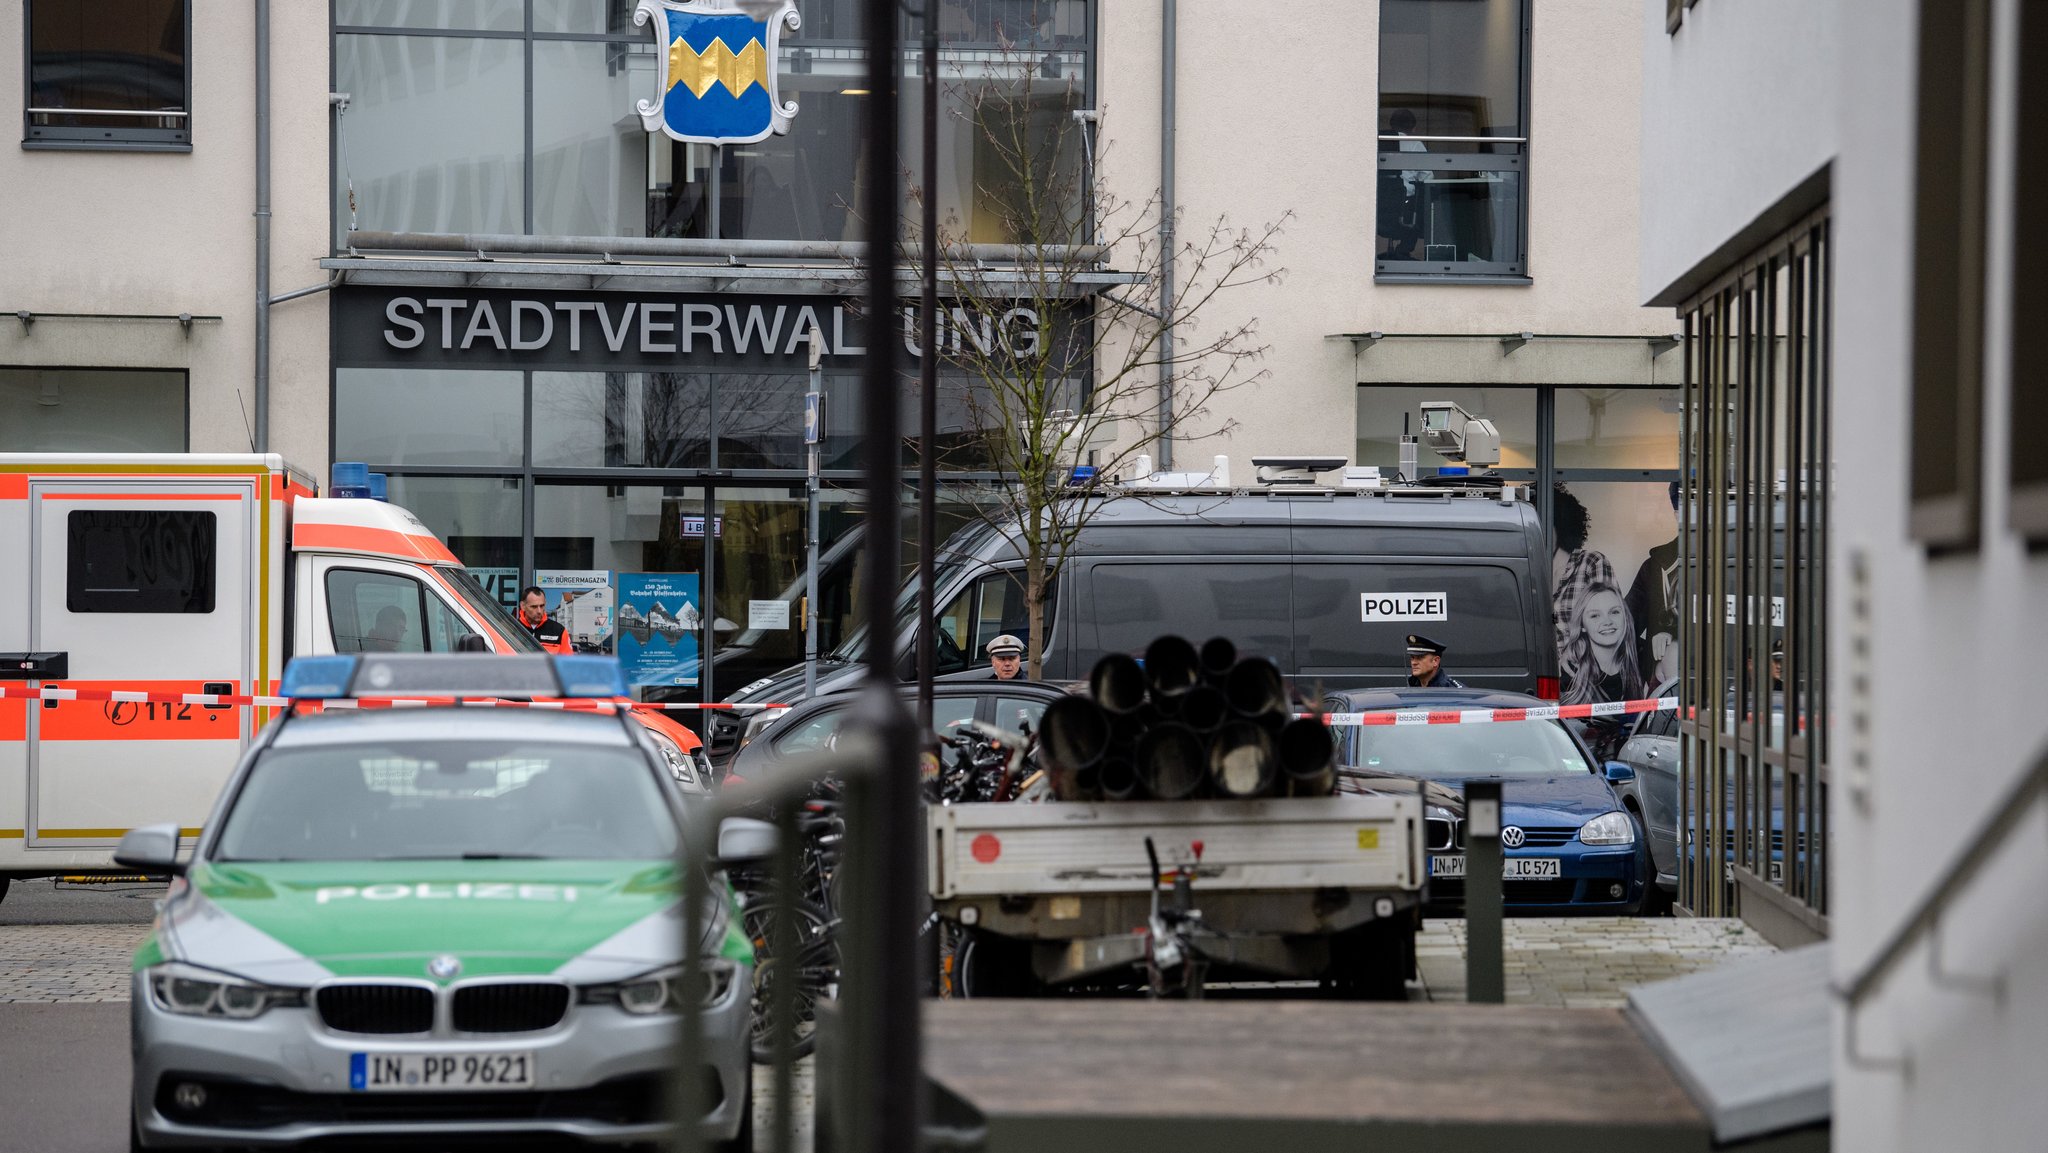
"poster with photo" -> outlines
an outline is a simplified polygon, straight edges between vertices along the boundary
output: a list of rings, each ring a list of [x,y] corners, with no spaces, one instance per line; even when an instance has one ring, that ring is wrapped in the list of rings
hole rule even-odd
[[[614,626],[616,652],[629,683],[638,686],[693,686],[699,684],[699,636],[702,623],[698,574],[648,573],[619,573],[616,587],[617,607]]]
[[[1585,703],[1645,698],[1679,669],[1677,597],[1680,572],[1675,482],[1558,485],[1554,494],[1556,551],[1553,557],[1553,611],[1563,703]]]
[[[613,648],[615,601],[609,570],[543,570],[536,572],[536,583],[544,592],[548,614],[563,625],[576,652],[611,653]]]

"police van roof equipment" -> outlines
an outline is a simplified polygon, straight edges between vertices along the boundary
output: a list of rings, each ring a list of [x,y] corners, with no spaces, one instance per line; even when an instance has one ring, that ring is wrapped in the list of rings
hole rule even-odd
[[[1422,434],[1432,450],[1448,460],[1479,467],[1496,466],[1500,460],[1500,440],[1498,431],[1490,420],[1472,416],[1453,400],[1421,401]]]

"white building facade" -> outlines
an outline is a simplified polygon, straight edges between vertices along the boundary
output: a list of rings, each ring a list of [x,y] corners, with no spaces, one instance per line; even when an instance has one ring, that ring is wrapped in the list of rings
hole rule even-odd
[[[2048,18],[2021,0],[1883,0],[1787,5],[1758,0],[1651,0],[1641,6],[1646,126],[1642,297],[1688,317],[1700,434],[1690,457],[1704,521],[1695,553],[1703,592],[1783,597],[1782,623],[1765,628],[1747,613],[1690,627],[1705,643],[1690,686],[1701,706],[1689,770],[1748,783],[1752,814],[1819,837],[1776,861],[1787,879],[1773,886],[1762,858],[1738,843],[1732,863],[1739,912],[1793,936],[1802,927],[1832,938],[1837,1006],[1833,1138],[1838,1148],[1865,1150],[2034,1146],[2048,1121],[2035,1073],[2048,1049],[2048,907],[2038,889],[2048,870],[2041,781],[2048,736],[2033,670],[2047,636],[2038,435],[2043,426],[2027,325],[2042,302],[2026,257],[2042,252],[2042,158],[2048,140]],[[1783,644],[1784,688],[1766,687],[1746,660]],[[1824,827],[1792,817],[1793,799],[1817,784]],[[1806,427],[1815,441],[1783,447],[1779,430]],[[1744,727],[1767,700],[1781,724]],[[1768,403],[1781,393],[1820,425]]]
[[[0,308],[0,450],[246,452],[259,443],[307,470],[324,473],[327,459],[327,313],[316,294],[270,307],[267,430],[258,427],[258,394],[264,387],[258,358],[256,30],[253,5],[142,2],[120,6],[121,19],[93,6],[38,1],[0,7],[0,92],[20,127],[19,144],[0,155]],[[271,141],[269,290],[273,297],[326,281],[317,263],[327,252],[328,96],[324,5],[271,4],[269,130]]]
[[[824,324],[824,535],[857,527],[859,269],[841,246],[858,242],[866,46],[855,0],[804,0],[778,48],[781,94],[801,107],[789,134],[716,150],[649,135],[633,107],[656,89],[663,53],[627,3],[518,0],[453,5],[374,0],[270,5],[270,297],[333,285],[268,307],[269,356],[258,357],[256,7],[139,1],[137,21],[87,22],[71,5],[31,1],[1,13],[0,90],[20,93],[23,143],[0,168],[7,260],[0,275],[0,333],[0,450],[226,450],[261,444],[320,476],[333,460],[362,460],[504,598],[547,574],[697,573],[720,604],[707,649],[738,648],[746,602],[784,596],[802,565],[804,315]],[[1640,636],[1640,690],[1673,671],[1670,628],[1681,364],[1670,313],[1636,302],[1639,56],[1629,15],[1600,0],[1322,0],[1289,8],[1293,39],[1264,48],[1256,94],[1235,77],[1250,54],[1241,12],[1213,4],[971,0],[940,6],[939,204],[948,229],[977,243],[1016,244],[982,115],[1045,133],[1092,109],[1088,145],[1115,195],[1142,200],[1163,186],[1162,134],[1176,142],[1171,184],[1184,233],[1225,218],[1245,225],[1287,218],[1273,258],[1284,279],[1220,296],[1194,326],[1208,332],[1256,318],[1266,379],[1218,399],[1209,424],[1173,438],[1173,468],[1205,470],[1211,457],[1311,454],[1391,468],[1420,400],[1449,399],[1500,427],[1505,475],[1530,483],[1559,531],[1558,567],[1628,594]],[[944,530],[959,524],[987,475],[969,408],[941,382]],[[801,654],[799,634],[785,628],[692,690],[715,697]],[[917,20],[905,17],[904,151],[918,143]],[[1019,632],[1017,596],[990,592],[952,617]],[[828,574],[826,648],[852,618],[850,571]],[[570,325],[617,326],[632,316],[630,338],[577,340]],[[1178,42],[1169,69],[1162,39],[1170,13]],[[687,321],[719,330],[687,348]]]
[[[1288,6],[1286,26],[1255,34],[1242,7],[1172,1],[1101,6],[1097,101],[1104,179],[1125,198],[1164,186],[1161,135],[1173,136],[1172,188],[1183,241],[1197,238],[1220,219],[1245,228],[1285,218],[1273,260],[1283,278],[1214,298],[1192,337],[1255,316],[1265,381],[1217,397],[1208,430],[1192,429],[1172,447],[1173,470],[1203,472],[1223,453],[1242,477],[1256,455],[1321,455],[1394,471],[1403,431],[1419,432],[1419,402],[1447,398],[1500,428],[1503,474],[1532,484],[1558,536],[1558,584],[1596,579],[1631,594],[1644,691],[1670,672],[1668,652],[1650,642],[1668,611],[1662,557],[1678,534],[1671,491],[1678,474],[1680,356],[1671,311],[1643,307],[1637,293],[1641,60],[1633,11],[1601,0],[1313,0]],[[1422,449],[1423,472],[1449,463]],[[1166,111],[1166,68],[1172,68],[1172,110]]]

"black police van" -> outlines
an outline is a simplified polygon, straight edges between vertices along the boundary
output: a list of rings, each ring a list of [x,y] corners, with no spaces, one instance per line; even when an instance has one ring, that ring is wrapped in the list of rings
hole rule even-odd
[[[1521,692],[1554,699],[1559,689],[1550,592],[1550,548],[1525,486],[1426,484],[1368,488],[1279,485],[1252,491],[1135,492],[1075,498],[1104,500],[1082,531],[1049,596],[1044,674],[1050,680],[1081,680],[1106,652],[1139,653],[1161,634],[1230,638],[1243,654],[1270,657],[1307,700],[1346,690],[1406,683],[1405,635],[1420,632],[1446,645],[1445,669],[1470,687]],[[937,674],[972,675],[988,666],[983,646],[1000,633],[1026,634],[1024,559],[1011,537],[983,524],[958,532],[937,554]],[[821,692],[855,678],[867,642],[864,628],[851,633],[819,667]],[[802,667],[796,666],[748,685],[727,699],[738,702],[793,701],[802,694]],[[750,721],[744,714],[713,714],[708,746],[715,761],[730,755]],[[913,676],[917,594],[914,580],[898,596],[904,676]]]

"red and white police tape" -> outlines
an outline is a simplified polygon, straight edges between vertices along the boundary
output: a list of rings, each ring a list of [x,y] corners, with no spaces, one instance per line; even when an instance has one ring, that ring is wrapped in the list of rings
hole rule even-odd
[[[1394,726],[1495,723],[1590,718],[1675,710],[1679,707],[1677,697],[1662,697],[1613,702],[1555,705],[1518,708],[1443,710],[1388,710],[1352,713],[1296,713],[1298,718],[1318,718],[1332,726]]]
[[[1432,710],[1417,709],[1346,713],[1296,713],[1295,717],[1320,719],[1330,726],[1353,727],[1498,723],[1620,716],[1678,709],[1676,696],[1612,702],[1490,709]],[[239,695],[45,687],[31,689],[0,684],[0,699],[175,704],[198,706],[283,708],[292,704],[291,698],[272,695]],[[419,707],[455,703],[455,696],[423,696],[334,699],[323,701],[324,707]],[[633,702],[635,709],[669,711],[741,711],[789,708],[786,703],[699,703]],[[463,704],[545,708],[609,708],[617,702],[595,698],[526,701],[464,697]]]
[[[32,700],[175,704],[199,706],[281,708],[293,704],[293,698],[271,695],[241,695],[44,687],[31,689],[0,684],[0,700]],[[446,695],[396,697],[366,697],[323,700],[322,705],[333,708],[374,707],[420,707],[455,703],[457,697]],[[600,697],[540,700],[510,700],[498,698],[461,697],[462,704],[544,708],[609,708],[617,703]],[[644,710],[755,710],[790,707],[781,703],[699,703],[633,702],[632,707]]]

